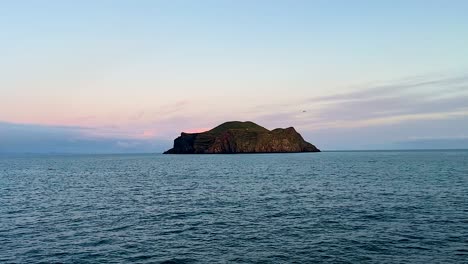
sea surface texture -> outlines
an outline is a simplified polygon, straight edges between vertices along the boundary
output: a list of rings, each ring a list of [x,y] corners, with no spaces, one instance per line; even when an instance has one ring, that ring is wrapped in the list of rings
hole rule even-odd
[[[290,154],[206,155],[84,155],[0,156],[0,262],[7,263],[322,263],[468,263],[468,151],[392,151],[388,152],[334,152]]]

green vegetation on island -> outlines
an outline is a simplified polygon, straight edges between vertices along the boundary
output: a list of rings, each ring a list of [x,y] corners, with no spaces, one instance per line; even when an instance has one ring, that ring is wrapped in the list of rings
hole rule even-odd
[[[271,131],[250,121],[245,122],[235,121],[231,121],[222,124],[208,131],[200,133],[186,133],[182,132],[180,136],[174,140],[174,147],[163,154],[223,154],[246,153],[283,153],[306,152],[320,152],[320,150],[313,145],[305,141],[299,133],[292,127],[283,129],[278,128]]]

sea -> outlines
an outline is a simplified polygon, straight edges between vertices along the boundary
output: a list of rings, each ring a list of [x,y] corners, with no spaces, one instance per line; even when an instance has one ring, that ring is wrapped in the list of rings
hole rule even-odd
[[[0,155],[0,263],[468,263],[468,150],[450,151],[356,151],[288,154],[194,155],[134,154],[128,155]]]

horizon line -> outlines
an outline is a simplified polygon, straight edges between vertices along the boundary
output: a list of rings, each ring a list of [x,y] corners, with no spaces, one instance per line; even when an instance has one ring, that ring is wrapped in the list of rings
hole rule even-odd
[[[151,154],[156,155],[163,155],[163,152],[0,152],[0,156],[15,155],[147,155]],[[401,152],[408,152],[415,151],[413,152],[446,151],[468,151],[468,148],[416,148],[412,149],[406,148],[402,148],[400,149],[353,149],[345,150],[347,149],[339,150],[321,150],[321,152]],[[295,153],[248,153],[251,154],[299,154],[310,153],[308,152],[299,152]],[[213,155],[233,155],[231,154],[210,154]],[[241,155],[246,153],[235,153]],[[197,153],[192,155],[198,155]],[[191,155],[189,154],[183,154],[186,155]],[[206,155],[211,155],[209,154],[203,154]]]

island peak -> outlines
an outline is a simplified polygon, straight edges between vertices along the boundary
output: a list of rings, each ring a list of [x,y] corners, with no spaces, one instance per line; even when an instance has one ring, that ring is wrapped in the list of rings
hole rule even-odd
[[[251,121],[229,121],[217,126],[210,130],[200,133],[188,133],[182,132],[180,136],[174,140],[174,147],[163,154],[223,154],[246,153],[282,153],[305,152],[320,152],[320,150],[313,145],[305,141],[299,133],[292,127],[269,130]]]

